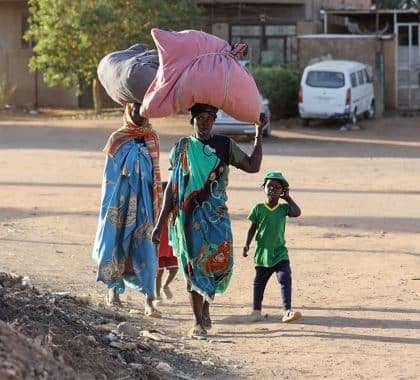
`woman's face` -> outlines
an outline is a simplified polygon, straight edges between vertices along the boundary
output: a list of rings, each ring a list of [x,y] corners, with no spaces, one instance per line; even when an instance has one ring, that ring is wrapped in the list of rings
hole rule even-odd
[[[199,114],[194,118],[194,125],[195,135],[198,139],[203,140],[205,140],[211,137],[211,133],[215,119],[213,114],[209,112],[203,112]]]
[[[146,123],[146,119],[141,116],[140,115],[140,106],[142,106],[138,103],[134,103],[132,106],[130,115],[132,119],[132,120],[136,125],[141,126]]]

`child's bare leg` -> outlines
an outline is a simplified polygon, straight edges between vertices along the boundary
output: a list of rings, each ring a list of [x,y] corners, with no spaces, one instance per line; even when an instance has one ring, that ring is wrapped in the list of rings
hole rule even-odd
[[[164,269],[158,269],[156,277],[156,295],[159,300],[160,296],[160,294],[162,279]]]
[[[164,285],[163,284],[163,288],[167,288],[171,282],[172,282],[176,275],[178,271],[178,268],[174,267],[172,268],[168,268],[169,273]]]
[[[178,268],[168,268],[169,273],[164,285],[163,286],[163,291],[167,299],[171,299],[173,296],[171,291],[169,287],[169,285],[177,274]]]

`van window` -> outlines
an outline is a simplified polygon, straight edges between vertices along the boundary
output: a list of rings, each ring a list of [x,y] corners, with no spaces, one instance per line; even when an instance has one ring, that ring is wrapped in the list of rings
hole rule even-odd
[[[344,87],[345,83],[344,73],[340,72],[322,71],[308,71],[306,79],[306,84],[311,87],[332,88],[339,88]]]
[[[352,88],[357,87],[357,80],[356,73],[352,72],[354,73],[351,73],[350,77],[351,81],[351,86],[354,87]]]
[[[363,71],[361,70],[359,71],[358,72],[358,77],[359,83],[360,85],[364,84],[365,81],[364,80]]]

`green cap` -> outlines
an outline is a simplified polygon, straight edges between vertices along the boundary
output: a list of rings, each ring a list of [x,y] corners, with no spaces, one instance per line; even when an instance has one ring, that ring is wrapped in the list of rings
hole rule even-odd
[[[264,183],[263,181],[262,187],[264,187],[267,180],[271,179],[275,179],[280,181],[283,187],[285,188],[289,187],[289,184],[281,172],[273,171],[269,171],[271,172],[267,172],[264,178]]]

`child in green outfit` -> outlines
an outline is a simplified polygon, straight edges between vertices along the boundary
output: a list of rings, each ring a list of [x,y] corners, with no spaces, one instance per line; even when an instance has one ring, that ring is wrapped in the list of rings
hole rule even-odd
[[[267,197],[267,202],[255,204],[248,217],[251,223],[243,250],[243,256],[248,257],[249,246],[256,233],[256,246],[254,256],[254,261],[256,272],[254,287],[252,321],[258,321],[262,319],[261,314],[262,302],[266,285],[271,276],[274,272],[281,287],[282,300],[285,313],[282,322],[291,322],[301,318],[301,312],[293,311],[291,307],[292,281],[290,264],[284,236],[286,220],[286,216],[297,217],[301,215],[301,210],[289,194],[289,184],[281,172],[267,172],[262,186]],[[287,203],[279,203],[279,199],[283,199]]]

